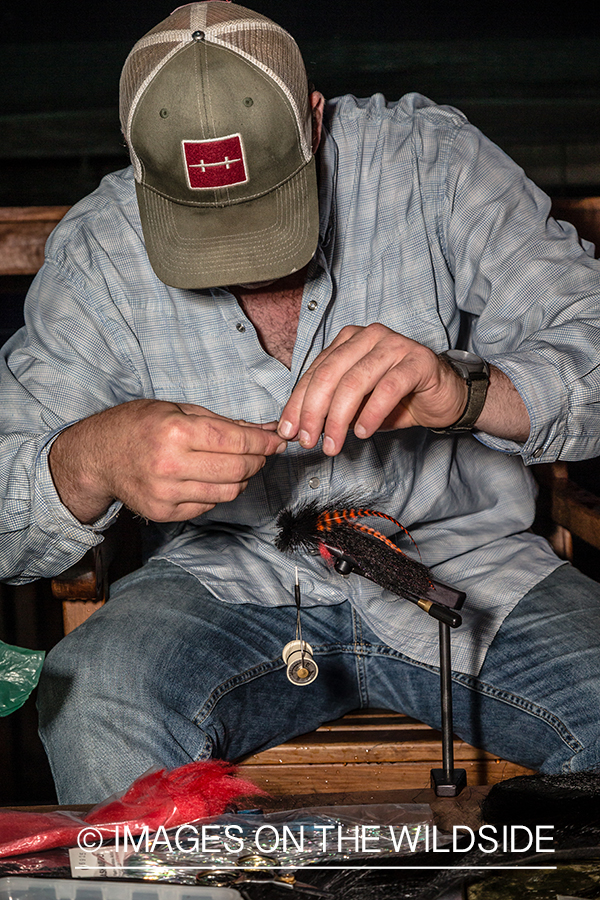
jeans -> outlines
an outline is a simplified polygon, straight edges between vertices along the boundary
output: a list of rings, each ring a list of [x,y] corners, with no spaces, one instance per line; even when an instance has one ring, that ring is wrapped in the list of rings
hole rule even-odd
[[[213,757],[231,760],[285,741],[362,706],[399,710],[435,727],[441,726],[438,669],[414,662],[381,642],[348,603],[302,608],[302,636],[312,645],[320,676],[309,687],[290,684],[280,651],[295,635],[295,608],[229,604],[218,601],[193,577],[171,563],[154,561],[113,586],[110,602],[59,643],[47,657],[39,690],[40,733],[46,747],[61,803],[95,803],[126,787],[149,767],[158,764],[172,767]],[[492,644],[478,678],[453,672],[454,732],[461,738],[502,757],[545,772],[566,772],[600,768],[598,733],[600,689],[600,585],[565,564],[529,592],[506,619]]]

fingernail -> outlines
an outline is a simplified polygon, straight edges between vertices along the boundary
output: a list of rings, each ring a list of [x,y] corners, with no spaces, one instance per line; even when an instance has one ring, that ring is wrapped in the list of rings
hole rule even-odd
[[[277,446],[275,453],[278,454],[284,453],[287,447],[287,442],[283,441]]]
[[[310,442],[310,437],[309,433],[303,430],[302,429],[299,433],[298,440],[299,438],[299,443],[303,446],[304,446]]]
[[[354,428],[354,433],[357,437],[362,439],[366,438],[367,434],[366,429],[361,425],[356,425]]]
[[[335,444],[333,439],[328,436],[323,439],[323,450],[326,455],[333,455],[335,452]]]
[[[287,439],[291,438],[293,434],[293,428],[292,423],[286,420],[279,423],[278,430],[279,434],[283,437]]]

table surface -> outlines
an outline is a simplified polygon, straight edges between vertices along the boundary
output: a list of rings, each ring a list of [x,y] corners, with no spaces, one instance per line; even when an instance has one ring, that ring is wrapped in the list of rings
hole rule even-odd
[[[465,825],[475,829],[482,824],[480,807],[491,786],[467,786],[457,798],[436,797],[432,789],[409,789],[390,791],[357,791],[341,793],[322,793],[296,794],[262,798],[257,802],[255,797],[248,806],[259,806],[265,812],[290,809],[298,809],[329,806],[352,806],[356,805],[393,803],[404,804],[429,804],[432,809],[436,826],[442,831],[451,832],[453,825]],[[3,807],[7,809],[18,809],[22,811],[48,812],[67,809],[84,815],[93,807],[89,805],[59,805]],[[245,808],[242,800],[239,808]]]

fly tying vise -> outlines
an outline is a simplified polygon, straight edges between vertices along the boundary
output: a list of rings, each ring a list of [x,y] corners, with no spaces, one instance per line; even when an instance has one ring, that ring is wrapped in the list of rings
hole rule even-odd
[[[370,526],[355,520],[367,517],[376,517],[392,523],[417,546],[406,528],[388,514],[342,500],[336,506],[323,508],[313,501],[295,508],[284,509],[277,518],[278,534],[274,544],[282,553],[295,551],[318,552],[341,575],[359,574],[398,596],[414,603],[438,621],[440,656],[440,678],[443,767],[431,769],[432,783],[437,796],[457,796],[466,784],[466,770],[454,768],[451,681],[450,628],[461,626],[462,620],[456,610],[461,608],[466,598],[465,593],[436,580],[422,562],[406,555],[394,541]],[[293,680],[288,662],[288,678],[296,684],[309,683],[306,663],[309,647],[300,637],[300,651],[305,654],[295,675],[306,673],[305,680]],[[299,626],[300,592],[297,569],[295,591],[297,611],[297,631]],[[284,650],[284,660],[288,646]]]
[[[416,604],[430,615],[452,627],[459,627],[462,618],[453,610],[461,608],[465,598],[464,593],[435,580],[426,565],[406,555],[396,543],[375,529],[355,520],[367,517],[376,517],[391,522],[416,545],[406,528],[388,514],[343,501],[331,507],[320,507],[317,502],[312,501],[299,507],[284,509],[277,518],[278,535],[274,543],[280,551],[289,553],[296,551],[318,552],[340,575],[348,575],[354,572],[374,582],[383,588]]]

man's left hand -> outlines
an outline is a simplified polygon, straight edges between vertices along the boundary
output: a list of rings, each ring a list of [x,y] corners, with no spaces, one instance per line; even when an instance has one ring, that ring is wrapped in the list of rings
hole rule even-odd
[[[405,428],[417,425],[435,428],[447,427],[459,419],[467,403],[467,387],[464,381],[430,349],[378,323],[367,326],[346,326],[329,346],[315,360],[299,381],[283,411],[278,428],[279,434],[287,439],[297,439],[304,448],[313,448],[323,433],[323,452],[331,457],[340,452],[350,427],[359,438],[368,438],[377,431]]]

